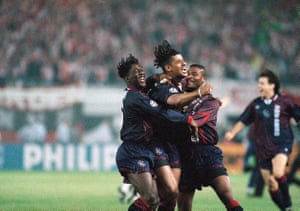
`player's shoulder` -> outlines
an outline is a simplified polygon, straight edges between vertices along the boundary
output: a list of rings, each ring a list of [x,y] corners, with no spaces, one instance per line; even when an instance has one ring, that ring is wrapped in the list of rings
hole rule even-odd
[[[291,96],[287,95],[284,95],[278,94],[278,101],[282,104],[292,105],[295,104],[294,101]]]
[[[147,96],[140,91],[136,90],[128,90],[126,94],[126,98],[125,98],[127,102],[136,102],[140,99],[143,99],[147,97]]]
[[[205,100],[212,103],[220,105],[218,104],[222,104],[221,98],[220,100],[219,98],[212,95],[207,95],[203,97],[203,100]]]
[[[288,101],[292,101],[293,100],[291,96],[282,94],[278,94],[278,99],[280,99]]]

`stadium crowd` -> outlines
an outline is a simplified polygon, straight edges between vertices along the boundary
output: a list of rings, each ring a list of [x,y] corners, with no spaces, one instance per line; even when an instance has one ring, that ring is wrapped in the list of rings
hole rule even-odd
[[[1,0],[0,5],[0,26],[1,32],[0,47],[0,86],[18,86],[22,87],[64,85],[72,84],[91,85],[116,85],[120,82],[116,73],[116,65],[118,58],[130,52],[142,58],[143,64],[150,74],[154,72],[152,51],[153,46],[164,39],[170,40],[180,48],[187,61],[200,62],[211,70],[208,76],[222,79],[229,78],[240,80],[254,80],[257,75],[264,67],[269,66],[279,74],[283,83],[287,82],[291,83],[299,81],[299,73],[296,65],[300,60],[299,41],[297,31],[299,27],[299,12],[297,13],[296,1],[291,0],[283,1],[279,0],[273,1],[258,0],[252,1],[244,1],[236,0],[211,2],[202,0],[174,1],[170,0],[162,1],[149,0],[145,1],[134,0],[119,1],[92,0],[88,1],[78,0],[29,0],[25,1],[9,0]]]

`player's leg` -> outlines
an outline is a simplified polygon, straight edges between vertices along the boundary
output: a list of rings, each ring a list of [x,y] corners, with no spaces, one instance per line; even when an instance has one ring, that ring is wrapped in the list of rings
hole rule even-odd
[[[172,169],[170,166],[166,165],[158,168],[156,171],[158,178],[158,180],[163,192],[169,195],[170,198],[176,198],[178,194],[178,183],[180,175],[180,169]]]
[[[177,203],[178,203],[178,211],[191,211],[192,209],[193,198],[194,196],[195,191],[190,191],[192,192],[179,192]]]
[[[263,196],[265,184],[263,178],[262,178],[260,170],[258,168],[257,172],[258,176],[257,174],[256,185],[254,196],[262,197]]]
[[[216,177],[212,180],[211,185],[224,205],[225,205],[228,211],[242,211],[243,209],[238,201],[234,199],[232,190],[229,177],[226,175],[221,175]]]
[[[172,168],[168,165],[164,165],[156,169],[156,173],[158,178],[158,186],[160,198],[160,205],[158,210],[174,210],[176,205],[176,201],[178,196],[179,190],[178,192],[178,187],[180,176],[180,172],[181,172],[180,168]]]
[[[206,180],[204,184],[208,184],[211,185],[222,202],[226,207],[228,211],[242,211],[243,209],[238,201],[234,199],[232,191],[229,177],[226,169],[223,163],[223,152],[218,147],[214,146],[206,146],[202,152],[197,154],[199,156],[198,160],[202,161],[205,166],[206,174],[205,180]],[[202,156],[202,154],[205,155],[206,156]],[[200,171],[199,174],[200,176]]]
[[[200,190],[202,189],[202,185],[201,181],[203,174],[199,174],[198,172],[204,173],[206,169],[203,169],[199,166],[197,166],[197,160],[193,160],[194,156],[190,156],[192,157],[182,159],[182,166],[181,171],[182,169],[179,185],[179,193],[178,197],[177,202],[178,211],[191,211],[192,209],[194,194],[196,190]]]
[[[164,210],[165,211],[171,211],[175,210],[176,204],[177,199],[179,191],[179,183],[181,172],[180,159],[178,151],[175,145],[169,143],[165,144],[155,143],[153,152],[154,152],[156,157],[155,164],[155,169],[157,177],[157,181],[159,192],[160,199],[160,203],[158,211]]]
[[[143,173],[131,173],[127,174],[127,177],[129,181],[135,188],[140,195],[140,197],[134,201],[131,205],[128,210],[133,211],[148,211],[155,210],[159,203],[159,200],[157,186],[156,182],[153,178],[150,172],[147,172]]]
[[[250,175],[250,176],[248,180],[246,191],[246,195],[249,196],[253,196],[255,191],[257,178],[258,177],[258,173],[259,173],[256,167],[252,169],[251,168]]]
[[[262,168],[260,169],[261,173],[261,174],[265,183],[268,187],[268,191],[273,201],[280,209],[284,209],[284,206],[281,192],[279,189],[278,183],[277,182],[269,169]]]
[[[155,157],[151,149],[146,146],[134,143],[128,142],[123,142],[118,149],[116,157],[116,161],[120,174],[124,177],[124,181],[128,181],[128,183],[132,184],[139,193],[140,197],[133,202],[130,206],[128,210],[131,211],[150,211],[155,210],[159,202],[158,190],[157,189],[156,181],[153,177],[154,169],[154,161]]]
[[[288,157],[287,154],[283,153],[278,153],[272,160],[272,164],[273,170],[272,168],[273,175],[278,184],[280,190],[282,194],[282,198],[284,202],[285,208],[291,207],[292,203],[291,204],[291,199],[289,191],[289,187],[287,179],[287,177],[285,174],[285,169],[288,161]]]

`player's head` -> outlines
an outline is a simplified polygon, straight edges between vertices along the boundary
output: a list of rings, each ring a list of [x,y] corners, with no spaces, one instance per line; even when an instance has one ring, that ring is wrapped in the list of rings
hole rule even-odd
[[[268,69],[260,73],[258,81],[258,85],[260,96],[264,98],[269,98],[273,96],[274,94],[278,94],[280,90],[280,81],[278,77],[275,73]]]
[[[143,68],[139,63],[138,59],[132,55],[130,54],[129,56],[125,58],[121,58],[121,61],[119,62],[117,67],[119,76],[126,82],[127,86],[133,86],[137,88],[141,88],[145,87],[146,83],[145,82],[145,72]]]
[[[171,46],[167,40],[165,40],[160,44],[156,46],[155,45],[154,54],[155,58],[154,61],[154,66],[157,68],[161,67],[164,72],[164,73],[169,75],[173,78],[179,80],[187,76],[186,65],[182,55],[175,49]]]
[[[188,76],[186,82],[186,87],[188,90],[192,90],[196,89],[202,85],[205,81],[205,71],[206,71],[204,66],[199,64],[191,64],[188,70]]]

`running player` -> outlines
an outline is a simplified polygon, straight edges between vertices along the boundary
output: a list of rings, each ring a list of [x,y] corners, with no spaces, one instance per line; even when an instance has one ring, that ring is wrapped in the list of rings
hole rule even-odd
[[[188,93],[183,93],[180,81],[187,76],[186,63],[184,60],[182,55],[165,40],[163,42],[155,47],[154,52],[155,57],[154,66],[163,70],[163,74],[151,76],[147,79],[148,93],[149,96],[160,104],[166,107],[181,111],[182,107],[200,95],[205,95],[211,91],[211,85],[208,84],[205,86]],[[161,202],[158,210],[164,210],[171,211],[175,209],[178,192],[178,185],[180,177],[180,159],[177,148],[176,143],[186,141],[188,131],[186,127],[178,125],[169,124],[164,127],[162,126],[159,134],[156,138],[154,151],[156,155],[156,171],[158,176],[159,188]]]
[[[300,107],[296,105],[290,97],[281,95],[280,92],[280,81],[277,75],[269,70],[265,70],[259,75],[258,82],[258,87],[260,96],[254,99],[246,108],[240,116],[238,122],[234,125],[232,129],[225,134],[225,140],[232,140],[244,127],[254,123],[256,134],[254,139],[256,147],[256,154],[259,160],[260,169],[264,180],[268,187],[269,192],[274,203],[282,210],[291,210],[292,204],[289,192],[289,187],[285,173],[285,170],[292,147],[293,143],[293,134],[290,123],[291,118],[294,118],[299,124],[300,118]]]
[[[196,98],[190,103],[186,109],[186,112],[190,115],[192,115],[198,126],[198,132],[199,142],[182,142],[179,148],[181,158],[182,169],[182,173],[179,187],[180,191],[178,199],[178,205],[179,211],[191,211],[194,194],[197,189],[201,190],[203,186],[211,186],[227,209],[229,211],[241,211],[243,210],[238,201],[234,199],[228,174],[223,162],[223,153],[216,145],[218,142],[218,134],[216,128],[218,110],[221,104],[219,100],[210,95]],[[198,64],[192,64],[188,71],[188,75],[183,84],[184,89],[189,92],[197,89],[205,84],[205,67]]]
[[[167,120],[182,124],[189,125],[194,128],[194,132],[197,133],[197,127],[192,117],[175,111],[170,109],[164,109],[146,95],[143,91],[145,84],[145,72],[139,63],[138,59],[131,55],[129,55],[125,60],[123,57],[118,65],[118,74],[125,81],[127,86],[122,108],[123,114],[123,124],[120,132],[123,143],[119,146],[116,157],[116,162],[121,175],[125,178],[125,182],[130,182],[141,196],[131,204],[128,210],[131,211],[150,211],[155,210],[159,202],[159,196],[158,194],[154,171],[154,160],[155,158],[151,146],[151,140],[155,131],[152,124],[156,121],[162,123]]]

